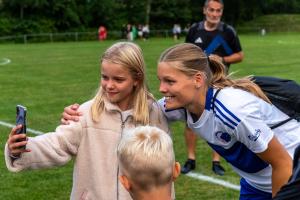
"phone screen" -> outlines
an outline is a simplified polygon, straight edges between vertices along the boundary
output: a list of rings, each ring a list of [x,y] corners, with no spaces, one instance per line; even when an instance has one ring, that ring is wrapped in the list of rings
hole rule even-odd
[[[26,115],[27,111],[26,107],[25,107],[21,105],[17,105],[16,110],[16,115],[17,113],[16,120],[16,125],[20,125],[20,124],[22,125],[22,129],[18,130],[17,132],[18,134],[22,133],[26,133]]]
[[[20,125],[21,123],[22,127],[22,128],[16,131],[17,134],[20,134],[25,133],[26,135],[26,117],[27,111],[26,107],[21,105],[17,105],[16,108],[16,125]],[[26,148],[26,146],[22,146],[19,148],[24,149]],[[20,142],[20,141],[21,140],[17,141]],[[23,141],[22,139],[21,141]]]

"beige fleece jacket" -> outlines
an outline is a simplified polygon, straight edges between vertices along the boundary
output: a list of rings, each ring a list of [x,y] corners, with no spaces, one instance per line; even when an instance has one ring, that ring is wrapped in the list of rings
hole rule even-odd
[[[9,151],[6,143],[5,152],[5,157],[7,168],[13,172],[17,172],[27,169],[31,169],[50,168],[54,166],[60,166],[65,164],[73,158],[75,159],[73,175],[73,185],[70,199],[79,200],[132,200],[129,194],[123,187],[118,179],[119,171],[116,152],[116,148],[125,128],[126,129],[134,127],[131,110],[122,112],[117,106],[105,101],[105,108],[98,123],[92,122],[90,109],[92,104],[92,100],[80,105],[80,110],[83,114],[79,122],[71,122],[70,125],[61,125],[56,128],[55,132],[48,133],[37,137],[29,137],[27,148],[32,150],[31,152],[22,154],[20,158],[13,161],[9,156]],[[150,112],[150,124],[158,127],[169,133],[169,129],[166,121],[158,105],[154,102],[149,102]]]

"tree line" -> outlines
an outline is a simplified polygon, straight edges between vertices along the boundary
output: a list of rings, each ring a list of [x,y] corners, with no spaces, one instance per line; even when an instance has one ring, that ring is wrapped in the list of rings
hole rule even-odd
[[[95,30],[100,25],[104,25],[110,30],[120,30],[123,24],[131,23],[132,24],[150,24],[151,29],[168,29],[172,27],[175,22],[183,25],[199,21],[203,18],[202,9],[205,0],[0,0],[0,36],[33,33],[50,32],[81,31]],[[228,23],[234,25],[253,19],[256,17],[267,14],[288,13],[300,13],[300,1],[296,0],[237,0],[224,0],[225,6],[223,20]]]

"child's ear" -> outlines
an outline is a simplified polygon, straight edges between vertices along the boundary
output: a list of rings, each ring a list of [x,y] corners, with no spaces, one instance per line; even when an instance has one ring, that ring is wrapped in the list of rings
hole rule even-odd
[[[128,179],[125,175],[120,175],[119,178],[120,182],[121,182],[125,189],[129,191],[131,187],[130,183]]]
[[[173,170],[173,181],[177,180],[176,179],[180,174],[181,167],[179,162],[175,162]]]

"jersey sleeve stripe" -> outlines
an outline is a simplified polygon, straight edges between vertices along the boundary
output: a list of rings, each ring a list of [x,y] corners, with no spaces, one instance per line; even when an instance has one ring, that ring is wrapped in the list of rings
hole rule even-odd
[[[221,106],[222,109],[232,117],[238,122],[242,121],[230,111],[217,99],[216,98],[216,103],[220,106]]]
[[[228,117],[217,107],[216,106],[217,113],[218,113],[229,122],[236,127],[238,124],[236,123]]]
[[[223,123],[223,124],[227,126],[231,129],[234,130],[235,128],[226,122],[217,114],[215,116],[220,119]]]

